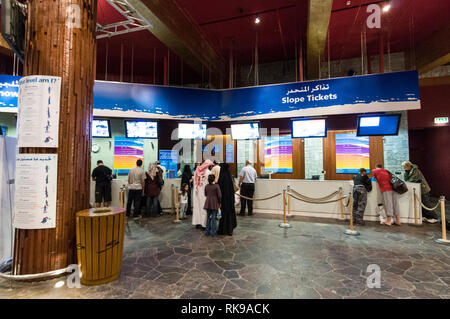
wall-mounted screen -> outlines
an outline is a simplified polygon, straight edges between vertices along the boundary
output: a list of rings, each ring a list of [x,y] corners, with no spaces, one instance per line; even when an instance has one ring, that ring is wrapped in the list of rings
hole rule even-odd
[[[96,119],[94,119],[92,123],[92,137],[95,138],[110,138],[111,134],[110,121],[101,119],[102,120]]]
[[[369,137],[359,137],[354,133],[339,133],[335,134],[336,171],[336,173],[343,174],[358,174],[360,168],[366,168],[368,175],[370,172],[370,146]]]
[[[391,114],[387,115],[376,115],[362,116],[358,117],[357,130],[357,136],[368,136],[391,135],[398,135],[401,114]]]
[[[118,174],[128,174],[129,170],[136,166],[136,161],[139,159],[143,160],[144,154],[144,139],[131,139],[123,137],[114,136],[114,170],[118,170]]]
[[[264,169],[265,173],[293,173],[293,162],[292,158],[293,148],[292,139],[290,135],[283,135],[281,136],[270,136],[264,137],[264,146],[265,164]]]
[[[136,121],[126,120],[125,123],[125,133],[127,138],[158,138],[157,122],[145,121]]]
[[[235,140],[253,140],[258,139],[260,138],[260,134],[259,123],[257,122],[253,122],[255,123],[251,123],[233,124],[231,126],[231,131],[232,139]]]
[[[207,126],[206,124],[196,123],[179,123],[178,126],[178,138],[181,139],[206,139],[206,134]]]
[[[291,130],[292,138],[304,138],[323,137],[327,137],[326,119],[300,119],[296,120],[291,120]]]

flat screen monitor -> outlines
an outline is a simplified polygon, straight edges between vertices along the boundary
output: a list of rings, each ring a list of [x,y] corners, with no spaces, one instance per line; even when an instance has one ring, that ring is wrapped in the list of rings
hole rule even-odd
[[[157,122],[147,121],[141,121],[125,120],[125,134],[127,138],[158,138],[158,129]]]
[[[206,134],[207,126],[206,124],[196,123],[179,123],[178,126],[178,138],[181,139],[195,139],[197,140],[202,139],[206,139]]]
[[[398,135],[401,114],[391,114],[387,115],[374,115],[362,116],[358,117],[357,130],[357,136],[371,136],[394,135]]]
[[[300,119],[296,120],[291,120],[291,130],[292,138],[309,138],[320,137],[322,138],[327,136],[326,119]]]
[[[255,140],[260,138],[260,131],[259,124],[258,122],[254,122],[252,123],[232,124],[231,127],[231,131],[232,139],[235,140]]]
[[[110,121],[108,120],[98,119],[94,119],[92,123],[92,137],[95,138],[110,138],[111,136]]]

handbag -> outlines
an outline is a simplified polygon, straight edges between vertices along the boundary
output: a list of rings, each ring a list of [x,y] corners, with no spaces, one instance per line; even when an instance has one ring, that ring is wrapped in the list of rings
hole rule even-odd
[[[407,192],[408,190],[408,189],[405,182],[400,179],[396,176],[391,173],[390,174],[391,176],[390,183],[393,189],[396,193],[403,194]]]

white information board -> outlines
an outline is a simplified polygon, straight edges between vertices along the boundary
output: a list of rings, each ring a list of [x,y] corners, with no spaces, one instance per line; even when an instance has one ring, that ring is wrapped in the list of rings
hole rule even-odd
[[[60,104],[61,78],[52,76],[26,76],[19,80],[18,109],[18,147],[41,147],[54,148],[58,147],[59,114]]]
[[[20,154],[16,156],[15,195],[14,206],[13,227],[21,229],[31,229],[56,228],[56,206],[57,184],[57,154]]]

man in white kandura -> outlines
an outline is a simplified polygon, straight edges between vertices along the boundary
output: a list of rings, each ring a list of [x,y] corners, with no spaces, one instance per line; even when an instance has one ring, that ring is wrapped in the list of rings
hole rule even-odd
[[[208,177],[211,173],[209,168],[214,165],[208,158],[204,163],[197,167],[194,174],[194,188],[192,196],[193,196],[192,203],[193,201],[193,211],[192,224],[201,229],[204,230],[206,226],[206,219],[207,213],[204,206],[206,199],[205,193],[204,191],[205,187],[208,183]]]

